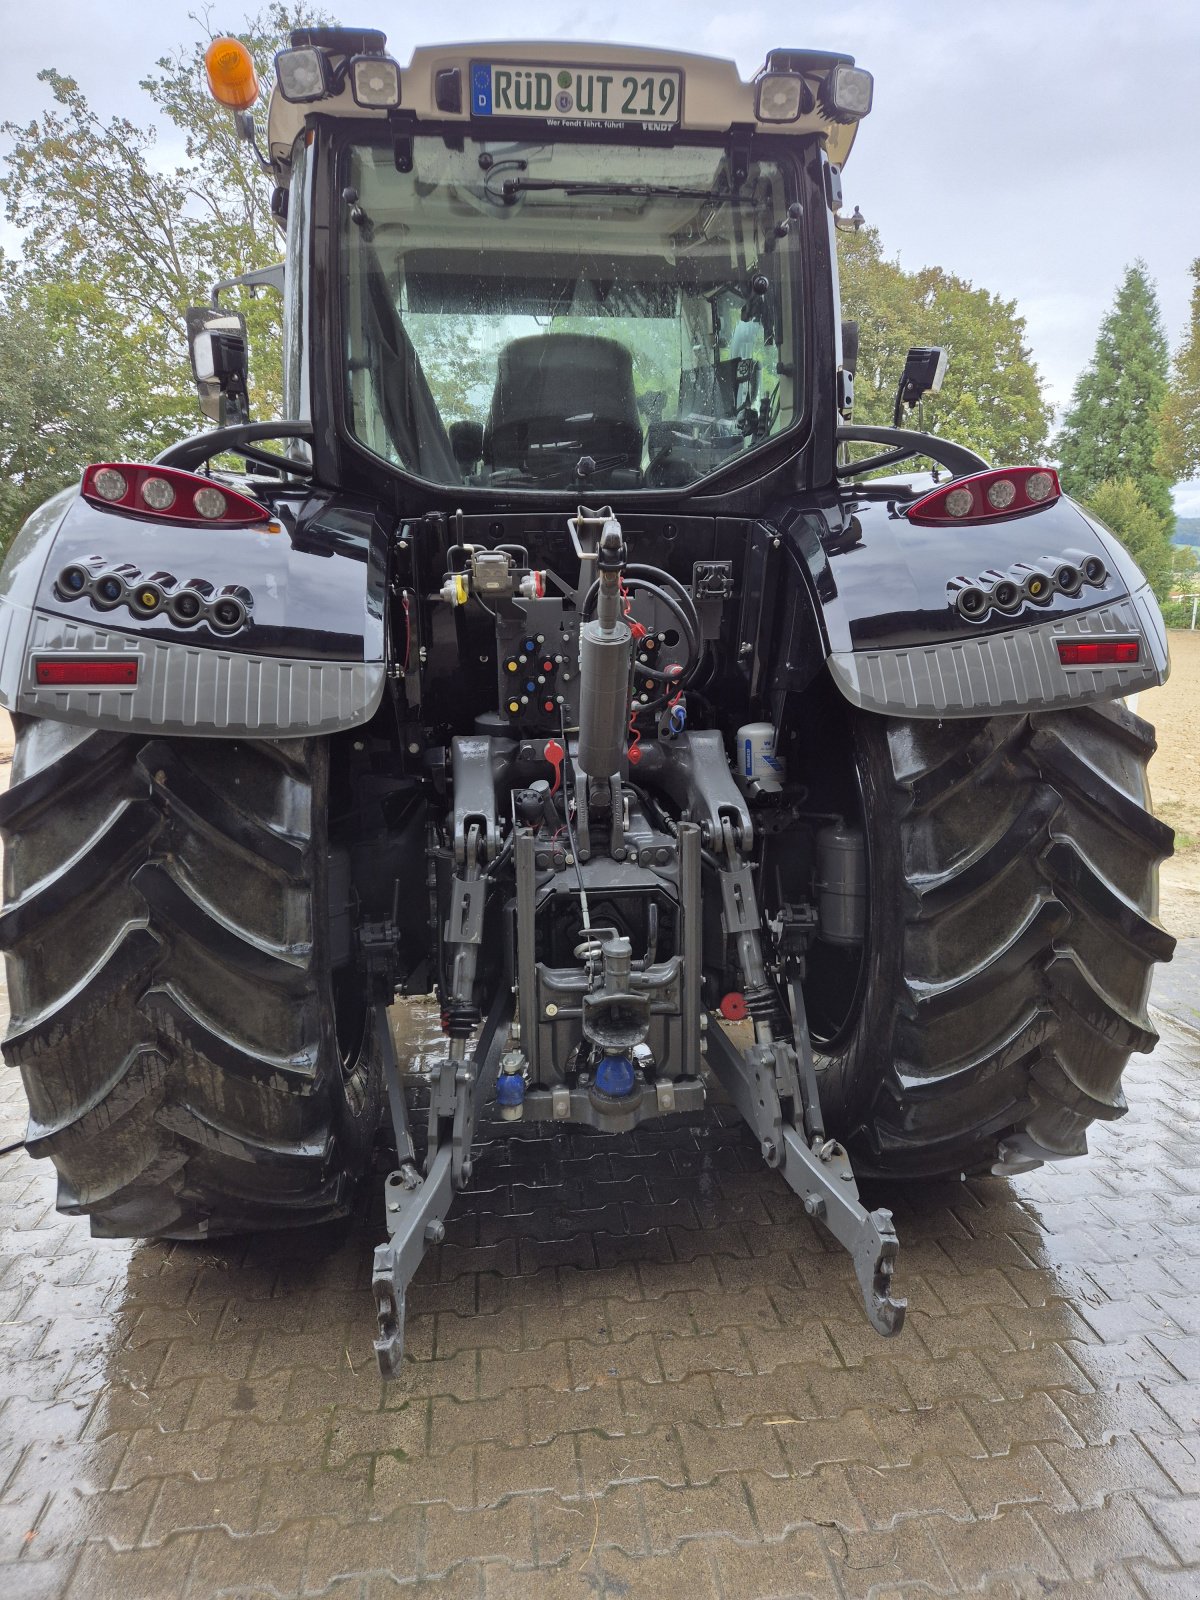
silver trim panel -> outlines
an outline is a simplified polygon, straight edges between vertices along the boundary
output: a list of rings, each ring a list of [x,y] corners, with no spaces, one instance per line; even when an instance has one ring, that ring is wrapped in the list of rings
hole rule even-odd
[[[330,733],[362,724],[374,714],[382,697],[385,673],[382,663],[316,661],[256,656],[183,643],[166,643],[34,611],[19,671],[0,677],[0,703],[12,709],[64,722],[129,731],[180,733],[198,737],[228,737],[240,734],[272,737]],[[133,653],[141,658],[137,688],[54,689],[37,686],[33,677],[36,656],[59,652],[78,652],[89,656]],[[0,602],[0,646],[17,618]]]
[[[835,652],[828,661],[839,690],[857,707],[887,715],[939,719],[1056,708],[1122,697],[1165,682],[1169,667],[1165,629],[1148,584],[1133,595],[1091,610],[1016,629],[899,649]],[[1136,665],[1096,668],[1063,667],[1057,655],[1058,639],[1106,635],[1135,636],[1141,640],[1141,658]]]

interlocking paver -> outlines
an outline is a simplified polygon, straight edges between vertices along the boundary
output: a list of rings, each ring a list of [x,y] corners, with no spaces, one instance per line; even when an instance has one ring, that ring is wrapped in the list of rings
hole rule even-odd
[[[905,1334],[885,1344],[867,1330],[844,1256],[827,1243],[727,1114],[612,1141],[522,1126],[512,1149],[493,1143],[479,1161],[480,1189],[459,1199],[445,1246],[432,1252],[410,1296],[406,1373],[385,1387],[370,1356],[369,1249],[383,1226],[371,1193],[349,1228],[289,1238],[171,1246],[88,1240],[83,1223],[56,1217],[50,1171],[18,1152],[0,1159],[0,1586],[4,1600],[265,1593],[356,1600],[657,1600],[884,1600],[917,1594],[1100,1600],[1200,1595],[1200,1268],[1200,1152],[1178,1133],[1200,1102],[1196,1046],[1174,1036],[1129,1071],[1130,1120],[1095,1132],[1093,1156],[1071,1168],[890,1193],[903,1243],[899,1274],[912,1306]],[[0,1097],[14,1103],[19,1086],[5,1074]]]

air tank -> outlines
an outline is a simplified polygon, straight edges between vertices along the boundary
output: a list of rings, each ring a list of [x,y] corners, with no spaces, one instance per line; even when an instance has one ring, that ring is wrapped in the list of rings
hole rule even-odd
[[[864,938],[866,922],[866,855],[863,833],[839,820],[820,829],[816,835],[816,886],[818,897],[819,936],[827,942],[840,945],[859,945]]]

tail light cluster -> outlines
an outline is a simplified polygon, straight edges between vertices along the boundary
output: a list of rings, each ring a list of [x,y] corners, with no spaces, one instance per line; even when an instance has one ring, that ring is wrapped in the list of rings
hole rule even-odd
[[[272,513],[246,495],[214,483],[211,479],[174,468],[137,464],[93,464],[84,471],[81,493],[92,504],[152,519],[161,519],[177,524],[241,526],[269,522]]]
[[[1058,593],[1071,597],[1079,594],[1085,585],[1097,588],[1103,587],[1109,577],[1106,565],[1098,555],[1071,551],[1065,557],[1043,557],[1036,563],[1017,563],[1006,573],[990,570],[974,580],[958,576],[948,584],[949,599],[959,614],[969,621],[980,621],[993,610],[1007,615],[1016,614],[1026,603],[1045,607]]]
[[[995,520],[1034,510],[1055,502],[1062,495],[1056,471],[1047,467],[1015,467],[987,471],[954,480],[919,499],[907,508],[906,516],[911,523],[930,526],[960,525]]]

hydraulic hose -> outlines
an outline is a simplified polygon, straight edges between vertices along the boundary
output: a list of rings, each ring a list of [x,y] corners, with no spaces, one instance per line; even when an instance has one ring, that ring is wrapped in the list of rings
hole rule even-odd
[[[678,600],[665,588],[643,577],[627,575],[626,587],[639,589],[659,600],[673,615],[687,644],[689,658],[688,667],[695,667],[699,654],[699,630]],[[583,616],[587,617],[591,611],[599,591],[599,583],[594,583],[584,600]],[[629,568],[626,574],[632,574],[635,569]]]

